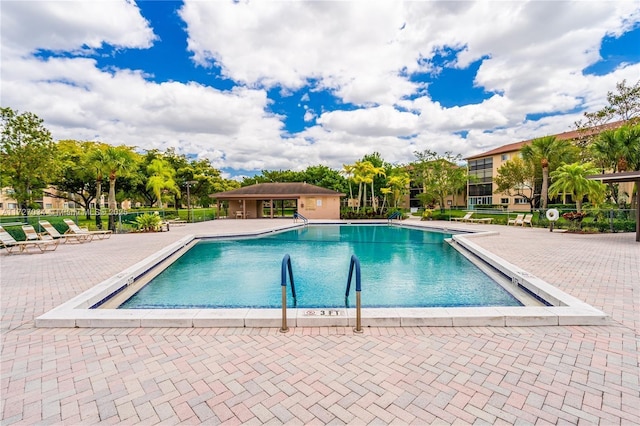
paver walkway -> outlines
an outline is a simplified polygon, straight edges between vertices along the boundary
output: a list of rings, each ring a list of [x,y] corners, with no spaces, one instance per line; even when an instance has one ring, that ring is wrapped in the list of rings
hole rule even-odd
[[[460,227],[499,231],[499,235],[475,238],[476,243],[610,315],[608,326],[485,328],[367,328],[360,336],[348,328],[297,328],[284,335],[275,329],[35,329],[34,318],[187,234],[218,233],[263,229],[284,223],[277,220],[221,220],[172,228],[169,233],[116,235],[108,240],[82,245],[67,244],[48,254],[0,256],[1,338],[1,425],[20,424],[201,424],[570,424],[627,425],[640,424],[639,341],[640,311],[640,247],[633,234],[575,235],[494,225],[454,225]],[[454,226],[445,222],[431,222],[427,225]]]

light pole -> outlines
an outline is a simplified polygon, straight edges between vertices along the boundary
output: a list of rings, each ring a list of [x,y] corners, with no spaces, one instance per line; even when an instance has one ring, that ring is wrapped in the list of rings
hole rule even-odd
[[[190,186],[197,183],[197,181],[186,181],[187,194],[188,212],[188,217],[187,219],[191,224],[192,220],[191,210],[190,201]]]

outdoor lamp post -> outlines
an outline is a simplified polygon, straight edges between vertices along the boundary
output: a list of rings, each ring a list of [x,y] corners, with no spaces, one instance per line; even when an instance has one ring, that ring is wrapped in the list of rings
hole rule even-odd
[[[190,198],[190,186],[197,183],[197,181],[186,181],[185,184],[186,184],[187,192],[188,213],[188,222],[193,222],[191,213]]]

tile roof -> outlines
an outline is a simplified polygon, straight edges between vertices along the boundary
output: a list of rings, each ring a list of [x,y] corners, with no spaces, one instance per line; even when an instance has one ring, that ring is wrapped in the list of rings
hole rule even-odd
[[[303,196],[346,196],[342,193],[314,185],[301,182],[293,182],[291,183],[263,183],[252,185],[229,191],[211,194],[210,197],[219,199],[240,198],[281,198]]]
[[[582,137],[595,134],[605,130],[618,128],[624,124],[624,121],[618,121],[616,122],[608,123],[582,131],[578,130],[574,130],[554,135],[558,140],[573,140]],[[518,151],[525,145],[531,143],[533,139],[530,139],[501,146],[489,151],[464,158],[470,160],[487,157],[508,152]]]

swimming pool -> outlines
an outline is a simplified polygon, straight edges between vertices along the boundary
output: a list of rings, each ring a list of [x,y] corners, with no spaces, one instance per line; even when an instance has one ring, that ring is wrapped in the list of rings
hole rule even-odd
[[[36,318],[35,327],[73,328],[118,327],[173,327],[190,328],[194,327],[281,328],[283,309],[228,308],[158,309],[115,309],[157,272],[197,242],[225,238],[255,238],[272,235],[292,229],[303,229],[303,224],[279,220],[231,221],[220,220],[200,225],[192,225],[191,232],[162,247],[157,251],[116,273]],[[414,221],[393,226],[437,231],[452,235],[450,244],[492,277],[497,271],[496,279],[523,302],[525,306],[401,308],[362,308],[362,322],[364,327],[411,327],[415,326],[456,327],[476,326],[485,327],[580,325],[603,325],[608,323],[607,315],[476,244],[474,239],[499,234],[499,228],[492,230],[473,229],[453,223],[445,222],[439,223]],[[328,310],[287,308],[287,326],[292,327],[343,327],[356,325],[356,308]],[[351,224],[347,220],[340,224]]]
[[[452,234],[383,225],[315,225],[257,238],[200,241],[119,307],[126,309],[258,308],[281,308],[280,275],[281,262],[285,253],[291,256],[298,308],[332,308],[345,307],[345,291],[351,254],[358,256],[362,269],[362,306],[371,308],[412,307],[448,307],[523,306],[516,298],[444,241]],[[288,306],[293,307],[293,299],[288,297]]]

